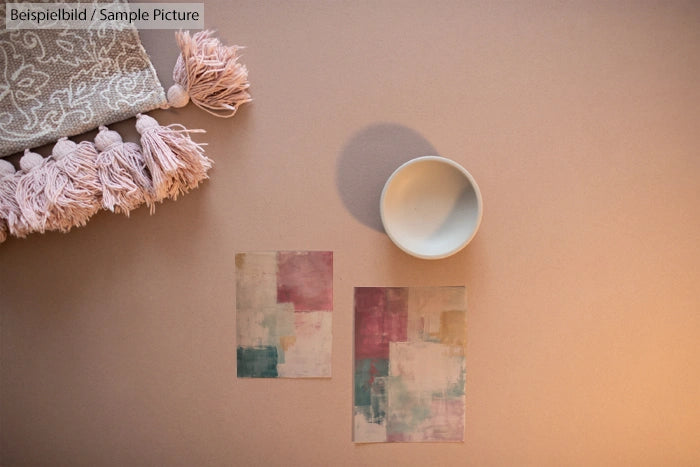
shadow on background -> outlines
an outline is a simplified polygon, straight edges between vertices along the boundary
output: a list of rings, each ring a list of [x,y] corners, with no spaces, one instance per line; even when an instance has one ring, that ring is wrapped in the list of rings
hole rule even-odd
[[[402,125],[391,123],[378,123],[366,127],[353,135],[343,149],[338,162],[336,177],[339,193],[344,205],[353,216],[362,223],[380,232],[384,231],[381,222],[379,207],[382,188],[387,179],[399,165],[411,159],[426,155],[438,155],[436,149],[419,133]]]

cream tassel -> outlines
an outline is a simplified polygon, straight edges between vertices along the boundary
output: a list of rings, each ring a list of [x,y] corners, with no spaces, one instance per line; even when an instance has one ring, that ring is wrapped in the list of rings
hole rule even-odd
[[[57,191],[55,197],[51,196],[52,202],[48,217],[48,223],[52,229],[68,232],[72,227],[84,226],[92,215],[101,210],[102,185],[98,176],[96,163],[97,151],[93,143],[85,141],[78,144],[66,138],[61,138],[55,145],[52,152],[57,167],[68,179],[68,183],[61,183],[62,189]],[[58,187],[59,183],[53,186]]]
[[[7,189],[12,191],[11,195],[13,202],[12,208],[8,213],[7,221],[10,233],[16,237],[23,238],[34,231],[34,230],[24,216],[21,209],[16,195],[17,187],[21,178],[28,172],[43,163],[44,159],[40,154],[32,152],[27,149],[20,161],[20,170],[16,171],[11,179],[5,179],[5,183],[9,186]]]
[[[0,159],[0,243],[3,243],[7,239],[9,228],[7,224],[5,211],[9,209],[5,206],[7,202],[5,192],[5,183],[3,179],[13,177],[15,172],[14,166],[10,163],[4,160]],[[12,196],[12,202],[14,202],[14,196]]]
[[[17,182],[15,194],[17,204],[21,213],[21,218],[27,226],[25,234],[32,231],[44,233],[47,229],[47,219],[50,205],[54,202],[59,192],[68,181],[67,177],[58,170],[55,160],[51,157],[44,159],[38,154],[26,150],[20,161],[20,166],[23,173]],[[11,231],[13,226],[10,222],[11,234],[18,236],[23,236]],[[20,234],[24,230],[20,227]]]
[[[16,203],[15,196],[16,181],[15,176],[15,168],[10,162],[0,159],[0,243],[4,242],[7,238],[9,230],[8,220],[12,212],[19,213],[19,209]]]
[[[0,167],[0,224],[3,222],[8,234],[18,237],[23,238],[33,231],[33,230],[26,220],[22,213],[16,197],[16,190],[18,182],[25,172],[34,166],[41,164],[43,158],[38,154],[30,152],[26,150],[21,162],[21,169],[17,172],[12,164],[4,160],[0,160],[2,167]]]
[[[194,142],[190,137],[190,133],[203,133],[205,130],[189,130],[180,125],[160,126],[157,121],[150,116],[139,114],[137,118],[136,127],[141,136],[142,152],[153,182],[154,196],[154,201],[161,201],[166,198],[177,199],[178,195],[197,187],[200,182],[208,177],[207,172],[212,166],[213,162],[204,153],[202,145]]]
[[[230,117],[235,114],[239,106],[252,100],[249,92],[248,71],[245,65],[238,63],[238,51],[243,47],[235,46],[224,46],[208,29],[195,33],[192,37],[188,31],[176,31],[176,39],[181,50],[173,72],[173,78],[176,83],[168,91],[168,102],[173,107],[184,107],[190,99],[194,104],[213,115],[221,117]]]
[[[24,169],[26,158],[29,171],[20,178],[17,186],[16,197],[22,213],[32,229],[42,233],[53,230],[68,232],[72,227],[85,225],[88,219],[100,209],[101,185],[98,178],[95,163],[97,152],[93,144],[89,142],[76,143],[62,137],[55,145],[50,156],[34,167],[35,159],[28,159],[28,154],[23,157],[20,163]]]
[[[110,211],[124,214],[128,217],[130,212],[145,202],[149,204],[153,214],[154,208],[152,192],[153,185],[146,172],[146,163],[140,148],[137,144],[129,142],[124,143],[120,135],[115,131],[110,130],[102,125],[99,132],[95,138],[95,143],[99,153],[97,157],[97,169],[102,188],[102,206]]]

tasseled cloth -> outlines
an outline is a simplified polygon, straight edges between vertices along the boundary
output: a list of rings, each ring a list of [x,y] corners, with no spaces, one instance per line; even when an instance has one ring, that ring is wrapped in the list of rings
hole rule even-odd
[[[11,163],[0,160],[0,243],[10,234],[21,238],[34,231],[41,232],[56,230],[67,233],[72,227],[85,225],[89,218],[102,208],[129,216],[130,211],[146,202],[152,213],[156,203],[168,198],[174,199],[198,186],[207,176],[214,162],[204,154],[203,145],[192,140],[191,135],[205,130],[189,130],[181,125],[160,126],[153,118],[139,114],[136,126],[141,136],[141,149],[134,143],[124,143],[117,133],[101,127],[94,144],[89,142],[75,143],[63,137],[55,144],[52,155],[46,159],[27,150],[20,162],[21,170],[15,171]],[[221,117],[232,117],[241,105],[251,101],[247,67],[239,62],[241,46],[225,46],[210,31],[206,30],[191,35],[188,31],[175,33],[181,51],[173,71],[174,84],[167,93],[169,107],[182,107],[190,101],[210,114]]]

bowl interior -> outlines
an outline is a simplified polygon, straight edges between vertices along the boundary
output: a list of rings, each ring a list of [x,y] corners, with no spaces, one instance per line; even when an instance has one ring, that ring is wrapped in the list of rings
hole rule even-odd
[[[410,254],[424,258],[438,258],[448,256],[458,251],[468,243],[476,232],[481,218],[481,198],[476,185],[467,171],[454,162],[443,158],[427,156],[410,161],[399,168],[388,180],[382,195],[381,208],[382,220],[387,233],[396,244]]]

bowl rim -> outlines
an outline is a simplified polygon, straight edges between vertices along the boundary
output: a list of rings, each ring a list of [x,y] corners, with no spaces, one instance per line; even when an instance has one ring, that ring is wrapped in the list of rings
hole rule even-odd
[[[412,159],[400,165],[388,178],[382,190],[380,200],[380,215],[382,224],[386,233],[394,244],[408,254],[421,259],[442,259],[456,254],[469,244],[475,236],[480,226],[483,215],[483,201],[480,189],[474,177],[461,165],[453,160],[441,156],[427,155]],[[387,224],[385,214],[385,200],[389,187],[399,173],[406,169],[407,167],[428,161],[439,162],[449,165],[461,172],[466,178],[473,189],[477,200],[477,218],[476,223],[471,233],[464,241],[454,248],[445,252],[436,254],[424,254],[411,249],[402,244],[395,236]]]

